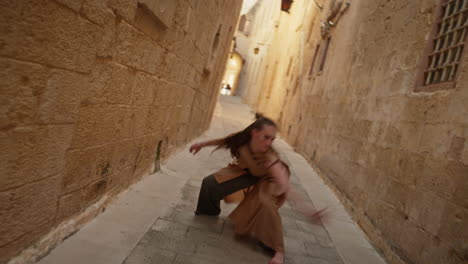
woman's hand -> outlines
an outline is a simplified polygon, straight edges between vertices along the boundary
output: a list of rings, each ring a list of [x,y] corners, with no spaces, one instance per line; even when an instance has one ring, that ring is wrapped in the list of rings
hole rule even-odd
[[[318,210],[308,210],[305,214],[313,224],[317,224],[320,225],[324,220],[327,215],[328,214],[324,211],[328,208],[326,206],[325,208]]]
[[[197,143],[192,145],[191,145],[189,149],[189,152],[194,154],[194,155],[200,151],[204,146],[202,143]]]

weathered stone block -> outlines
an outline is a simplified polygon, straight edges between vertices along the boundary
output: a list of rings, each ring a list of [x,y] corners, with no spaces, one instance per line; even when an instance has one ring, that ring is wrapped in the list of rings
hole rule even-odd
[[[411,260],[419,262],[423,251],[425,250],[427,241],[430,241],[431,235],[410,221],[406,221],[401,225],[399,225],[399,230],[401,235],[395,244],[397,254],[405,260]]]
[[[114,129],[116,133],[114,140],[115,139],[127,139],[132,137],[134,129],[135,117],[135,115],[134,108],[130,106],[120,106],[118,112],[122,115],[117,116],[117,121],[114,122]]]
[[[155,98],[153,102],[153,105],[158,106],[165,106],[169,104],[169,102],[168,102],[171,90],[171,83],[168,82],[164,80],[158,79],[156,83],[155,92]]]
[[[145,134],[149,133],[158,132],[163,131],[164,113],[161,112],[162,107],[154,106],[150,107],[149,106],[147,117],[145,128]]]
[[[109,0],[102,1],[88,0],[84,0],[80,11],[85,17],[97,24],[102,25],[106,23],[109,14],[108,12],[107,5],[107,1]]]
[[[149,159],[154,161],[156,157],[158,143],[160,139],[161,136],[158,134],[153,134],[146,136],[143,138],[142,145],[142,149],[139,160],[144,160]]]
[[[399,153],[400,157],[398,163],[400,167],[399,172],[395,175],[395,179],[400,182],[410,187],[414,187],[417,183],[418,179],[423,172],[424,164],[424,156],[418,153],[408,152],[403,151]]]
[[[84,188],[83,189],[83,195],[82,202],[84,207],[87,207],[93,203],[99,200],[106,192],[108,183],[108,179],[106,177],[105,179],[101,179],[97,181],[92,183]]]
[[[166,76],[166,80],[177,83],[182,84],[184,79],[184,75],[187,73],[184,71],[186,67],[186,62],[176,56],[173,56],[170,62],[168,75]]]
[[[58,205],[56,223],[60,223],[66,219],[72,216],[77,214],[81,211],[83,207],[82,200],[83,192],[82,194],[82,189],[79,189],[79,190],[63,196],[59,198]]]
[[[443,122],[449,119],[448,111],[450,99],[450,97],[444,94],[434,94],[430,96],[421,96],[409,97],[407,102],[406,107],[401,116],[402,120],[407,121],[416,121],[427,120],[431,122]]]
[[[407,195],[406,212],[410,220],[414,223],[422,228],[426,231],[435,236],[440,226],[444,219],[443,211],[445,207],[446,201],[437,196],[432,193],[427,192],[423,192],[416,190],[410,190]]]
[[[400,168],[399,159],[399,151],[394,149],[388,148],[383,148],[377,147],[378,152],[376,154],[375,164],[375,168],[376,168],[387,175],[391,177],[392,176],[397,175]]]
[[[115,168],[116,170],[120,170],[126,167],[133,165],[136,161],[137,158],[140,151],[140,146],[137,145],[135,140],[131,139],[126,139],[128,140],[119,141],[116,145],[115,150],[112,157],[113,161],[113,164],[115,164]]]
[[[57,208],[57,202],[60,185],[59,177],[55,176],[43,180],[14,189],[7,190],[0,193],[0,217],[2,224],[0,227],[0,244],[4,245],[32,232],[38,227],[42,226],[53,220],[55,216]]]
[[[462,152],[464,148],[465,142],[465,138],[464,138],[457,136],[453,136],[452,138],[448,152],[448,157],[452,159],[459,160],[461,157]]]
[[[177,1],[177,7],[175,11],[174,18],[174,20],[175,24],[185,31],[189,30],[188,29],[188,26],[190,22],[190,13],[193,12],[192,8],[189,3],[185,0],[180,0],[182,1]]]
[[[416,190],[409,188],[405,185],[395,181],[389,180],[384,190],[382,190],[383,194],[380,198],[393,208],[401,212],[405,212],[409,198],[411,193]]]
[[[455,250],[459,256],[466,256],[468,248],[468,243],[466,238],[468,237],[468,230],[466,227],[468,224],[468,209],[457,205],[451,202],[447,202],[443,211],[444,220],[441,221],[437,236],[443,241],[452,245]]]
[[[454,135],[460,134],[461,129],[452,125],[444,124],[426,124],[423,130],[423,134],[419,144],[418,151],[423,152],[430,153],[433,157],[440,158],[445,158],[448,152],[450,147],[451,141]]]
[[[395,148],[399,146],[400,147],[402,135],[400,130],[395,127],[391,125],[389,125],[386,129],[383,138],[383,143],[387,146]]]
[[[423,169],[417,181],[417,188],[423,190],[427,191],[431,191],[435,193],[442,198],[446,200],[450,200],[452,199],[455,188],[453,179],[447,171],[446,168],[447,164],[446,161],[427,156],[426,155]]]
[[[423,133],[424,124],[420,122],[402,122],[397,124],[397,128],[401,133],[401,147],[408,150],[412,151],[416,151]]]
[[[126,189],[129,184],[129,180],[132,175],[133,171],[133,167],[127,167],[123,169],[118,171],[113,174],[109,175],[108,180],[107,188],[111,194],[117,194]]]
[[[127,67],[115,63],[99,62],[95,66],[91,75],[91,83],[89,88],[86,92],[86,97],[82,100],[86,104],[93,104],[105,102],[115,104],[122,104],[131,105],[132,101],[131,93],[135,84],[135,71]]]
[[[0,73],[0,92],[2,95],[0,99],[0,128],[5,128],[20,125],[27,125],[35,123],[39,102],[39,97],[45,90],[47,79],[47,72],[46,68],[36,64],[20,62],[14,60],[4,59],[0,59],[0,66],[2,70]]]
[[[100,36],[100,40],[97,47],[97,54],[98,58],[113,58],[115,54],[115,42],[116,22],[117,16],[109,9],[107,9],[105,15],[102,27],[102,31]]]
[[[121,129],[127,108],[117,105],[89,105],[91,106],[82,107],[80,111],[78,123],[76,127],[72,145],[74,148],[94,146],[100,144],[108,143],[120,137],[125,130]]]
[[[0,247],[0,263],[7,263],[8,260],[14,257],[19,254],[25,248],[30,246],[38,239],[49,232],[53,226],[53,222],[49,222],[41,226],[36,226],[29,232],[26,235],[22,236],[15,240],[7,244]]]
[[[39,3],[34,1],[12,1],[8,4],[4,4],[2,12],[3,24],[7,27],[2,31],[1,40],[3,44],[0,50],[0,54],[7,56],[40,63],[44,63],[49,65],[84,72],[88,72],[95,60],[97,45],[100,39],[101,29],[96,25],[80,17],[74,12],[52,1],[47,1]]]
[[[118,16],[122,17],[129,22],[133,22],[135,17],[137,6],[137,0],[108,0],[108,5]]]
[[[132,177],[130,178],[130,182],[133,183],[138,181],[143,177],[148,175],[148,174],[152,172],[153,167],[154,163],[154,159],[147,159],[139,162],[134,166],[134,171]]]
[[[175,55],[174,50],[182,44],[187,33],[178,27],[174,27],[171,31],[170,34],[166,34],[162,36],[158,42],[162,46],[166,48],[169,53]]]
[[[174,16],[176,11],[177,5],[176,1],[166,0],[138,0],[138,3],[144,6],[162,23],[164,24],[166,28],[172,28],[174,21]]]
[[[425,249],[419,258],[421,263],[436,263],[457,264],[461,263],[466,262],[467,258],[462,254],[467,254],[462,251],[458,252],[446,242],[442,241],[437,237],[431,237],[425,244]]]
[[[154,101],[155,90],[158,88],[158,80],[152,76],[142,72],[138,72],[136,77],[135,84],[133,91],[133,105],[138,106],[147,106],[151,105]]]
[[[162,62],[163,49],[151,39],[137,30],[127,23],[122,21],[117,25],[116,40],[116,51],[115,55],[117,62],[135,68],[135,69],[145,71],[152,74],[155,74],[159,64]]]
[[[5,190],[16,186],[20,186],[39,179],[57,174],[63,169],[65,164],[64,159],[66,150],[69,148],[72,130],[72,126],[56,126],[52,127],[43,127],[39,128],[31,127],[22,127],[13,129],[7,134],[3,134],[0,138],[0,148],[4,150],[0,155],[0,186],[0,190]]]
[[[78,12],[80,10],[83,0],[58,0],[56,1]]]
[[[464,89],[460,86],[461,91],[457,93],[454,93],[449,104],[449,107],[448,114],[450,118],[449,120],[455,123],[462,124],[466,124],[466,118],[468,115],[468,104],[466,103],[468,99],[468,93],[462,94],[462,92],[466,89]],[[468,75],[468,74],[465,73],[465,75]],[[465,86],[463,87],[466,87],[466,83]]]
[[[84,186],[88,184],[92,181],[93,177],[94,170],[92,162],[93,156],[89,155],[89,151],[75,150],[77,151],[69,151],[67,154],[66,164],[66,168],[62,183],[63,193],[66,193],[75,190],[77,190]]]
[[[138,137],[144,135],[146,131],[147,118],[148,112],[150,107],[136,107],[133,109],[134,113],[134,120],[135,120],[133,124],[133,135],[134,137]]]
[[[195,56],[194,51],[196,48],[192,40],[187,36],[181,36],[180,39],[175,42],[170,51],[177,56],[186,61],[191,64]]]
[[[183,95],[181,103],[182,106],[191,107],[194,97],[195,91],[189,86],[184,86],[182,89],[182,93]],[[190,110],[187,111],[190,112]]]
[[[389,239],[391,243],[397,243],[400,238],[401,234],[400,230],[393,228],[397,225],[400,225],[406,223],[404,216],[399,212],[392,209],[385,204],[377,200],[373,200],[375,201],[369,203],[368,207],[365,211],[365,215],[369,218],[372,224],[377,228]]]
[[[461,154],[461,159],[460,159],[462,163],[465,163],[463,164],[468,165],[468,143],[465,143],[464,148],[464,149]],[[465,130],[465,136],[466,134],[465,138],[468,138],[468,129]]]
[[[453,183],[454,188],[453,199],[452,201],[456,204],[466,208],[468,208],[468,166],[460,162],[456,161],[450,161],[447,166],[447,176]]]
[[[47,83],[47,86],[42,96],[41,104],[39,110],[39,118],[40,122],[49,124],[54,123],[74,123],[78,118],[78,112],[80,104],[81,92],[87,89],[89,82],[88,76],[60,70],[53,70],[51,73]]]
[[[67,156],[65,173],[63,178],[62,187],[62,193],[68,193],[72,191],[77,190],[97,180],[105,178],[116,170],[116,166],[117,168],[114,152],[117,145],[109,144],[83,150],[78,150],[70,151]]]

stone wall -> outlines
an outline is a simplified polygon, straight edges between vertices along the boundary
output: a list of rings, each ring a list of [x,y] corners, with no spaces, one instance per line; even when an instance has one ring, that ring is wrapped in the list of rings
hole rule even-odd
[[[258,110],[273,117],[279,122],[282,136],[302,154],[336,192],[356,221],[390,263],[463,263],[468,261],[468,166],[468,65],[467,39],[454,87],[436,91],[416,92],[416,82],[432,28],[438,1],[377,0],[373,1],[354,1],[330,30],[330,44],[325,62],[320,70],[327,38],[322,39],[320,25],[332,11],[331,4],[338,1],[316,1],[325,7],[320,11],[312,0],[304,3],[295,0],[290,15],[282,14],[274,41],[268,51],[268,58],[263,66],[266,76],[260,86],[259,96],[246,98]],[[314,64],[314,53],[320,44]]]
[[[0,263],[4,263],[28,247],[36,249],[30,260],[64,238],[98,213],[112,197],[153,170],[177,149],[206,130],[209,126],[242,1],[213,0],[50,0],[42,1],[13,0],[2,2],[0,9],[0,92],[0,223]]]

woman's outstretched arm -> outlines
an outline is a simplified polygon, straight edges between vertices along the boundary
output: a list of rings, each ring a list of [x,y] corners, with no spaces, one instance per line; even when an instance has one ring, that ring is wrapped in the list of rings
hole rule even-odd
[[[313,223],[319,223],[319,221],[324,215],[325,217],[324,211],[326,208],[319,210],[313,208],[310,203],[306,202],[295,188],[289,183],[290,171],[282,162],[277,162],[269,169],[269,173],[277,184],[273,194],[278,195],[286,193],[288,199],[293,207],[298,211],[309,218]]]
[[[326,207],[317,211],[309,202],[305,201],[296,189],[292,186],[291,185],[288,191],[287,197],[293,207],[294,208],[301,213],[307,217],[308,217],[311,222],[315,224],[319,224],[321,219],[326,215],[325,213]]]
[[[210,146],[218,146],[222,144],[225,138],[219,138],[221,139],[217,139],[205,141],[197,143],[196,143],[190,146],[189,151],[191,153],[195,154],[200,151],[203,147]]]

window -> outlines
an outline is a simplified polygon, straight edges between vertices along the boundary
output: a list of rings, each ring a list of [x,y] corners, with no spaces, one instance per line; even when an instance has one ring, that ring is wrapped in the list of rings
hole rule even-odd
[[[425,54],[423,60],[415,91],[431,91],[454,88],[455,81],[458,70],[460,67],[461,60],[468,33],[468,0],[441,0],[436,12],[436,16],[433,31]]]
[[[328,37],[326,40],[326,41],[323,53],[322,55],[322,59],[320,65],[319,72],[322,72],[324,68],[327,57],[327,54],[328,52],[331,39],[331,37]]]
[[[293,2],[293,0],[282,0],[281,7],[281,11],[285,11],[283,12],[289,13],[289,11]]]
[[[239,26],[238,25],[238,30],[242,32],[245,30],[246,22],[247,22],[246,19],[246,15],[242,15],[240,19]]]
[[[250,32],[251,25],[251,21],[249,19],[247,15],[242,15],[239,22],[238,31],[242,33],[247,36],[249,36]]]

